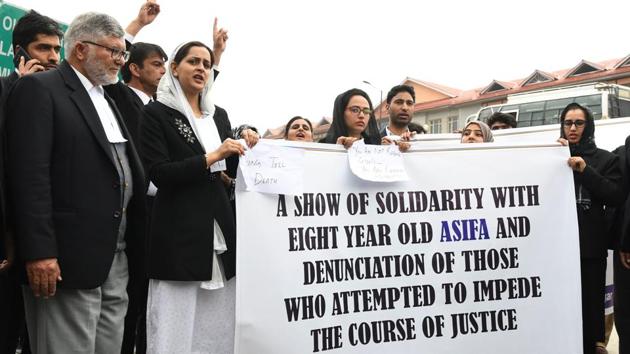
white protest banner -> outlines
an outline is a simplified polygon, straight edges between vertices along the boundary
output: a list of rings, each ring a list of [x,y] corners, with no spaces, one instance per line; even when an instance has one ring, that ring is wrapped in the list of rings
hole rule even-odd
[[[348,150],[348,160],[351,171],[358,177],[367,181],[384,182],[405,181],[409,179],[404,166],[402,154],[397,145],[367,145],[361,140],[354,143]]]
[[[411,180],[384,184],[361,180],[350,171],[345,151],[305,151],[304,193],[293,197],[237,190],[238,255],[237,260],[236,354],[373,353],[543,354],[548,353],[582,353],[578,231],[572,173],[566,162],[569,156],[567,147],[482,144],[461,144],[405,153],[405,167]]]
[[[303,190],[304,154],[304,150],[280,146],[274,146],[273,143],[267,140],[260,140],[254,148],[246,151],[245,155],[240,158],[239,167],[242,173],[242,180],[246,185],[246,189],[250,191],[256,191],[264,193],[269,193],[293,195],[301,194]]]

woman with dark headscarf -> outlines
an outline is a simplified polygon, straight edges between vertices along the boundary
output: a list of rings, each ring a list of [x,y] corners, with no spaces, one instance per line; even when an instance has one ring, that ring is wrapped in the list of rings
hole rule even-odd
[[[483,122],[479,121],[473,121],[468,123],[462,132],[461,139],[460,143],[485,143],[494,141],[492,132],[488,125]]]
[[[158,99],[145,107],[141,136],[143,158],[149,178],[158,188],[153,208],[153,214],[148,241],[148,274],[150,279],[147,308],[147,351],[153,353],[232,353],[234,333],[235,273],[236,241],[235,224],[226,189],[221,180],[221,174],[226,168],[226,160],[243,154],[244,148],[238,141],[231,139],[231,126],[226,114],[214,105],[209,94],[213,81],[212,67],[214,59],[212,51],[202,42],[189,42],[177,48],[158,87]],[[257,136],[252,130],[244,130],[243,137],[251,147],[257,142]]]
[[[321,142],[335,144],[341,144],[348,148],[356,141],[363,139],[366,144],[381,145],[381,138],[373,111],[373,107],[369,96],[362,90],[354,88],[344,92],[335,99],[333,111],[333,120],[326,136]]]
[[[620,182],[621,174],[616,155],[604,150],[598,149],[594,140],[594,120],[590,111],[576,103],[571,103],[561,112],[561,143],[569,145],[571,156],[567,162],[573,170],[579,231],[582,295],[583,343],[585,354],[596,352],[596,342],[604,342],[604,296],[607,249],[606,224],[604,213],[605,206],[615,206],[621,202]]]

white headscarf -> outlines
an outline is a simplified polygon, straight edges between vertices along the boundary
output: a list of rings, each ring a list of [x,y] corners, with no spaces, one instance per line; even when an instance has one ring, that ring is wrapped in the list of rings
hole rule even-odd
[[[173,74],[171,64],[179,50],[185,43],[178,45],[174,51],[166,68],[166,72],[160,80],[157,91],[157,100],[165,105],[182,113],[187,119],[195,134],[206,153],[216,150],[222,143],[221,139],[213,119],[215,108],[210,96],[210,90],[214,81],[214,73],[211,69],[208,80],[200,95],[200,107],[203,115],[201,119],[195,117],[178,80]],[[211,167],[211,171],[214,172],[225,170],[225,160],[221,160],[214,163]],[[205,123],[211,125],[211,129],[200,129],[200,126]]]

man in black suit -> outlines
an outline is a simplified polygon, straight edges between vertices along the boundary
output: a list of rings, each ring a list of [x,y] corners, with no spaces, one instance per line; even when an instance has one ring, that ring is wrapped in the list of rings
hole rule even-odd
[[[24,266],[30,287],[22,287],[32,350],[38,353],[69,353],[78,351],[88,353],[112,353],[120,351],[124,316],[127,308],[126,286],[128,278],[127,259],[125,255],[126,235],[137,235],[144,226],[144,206],[145,178],[139,158],[128,131],[115,104],[104,92],[102,86],[116,82],[118,71],[128,56],[123,39],[124,32],[115,19],[103,14],[87,13],[75,18],[66,32],[65,42],[66,60],[57,69],[36,75],[26,76],[16,82],[7,101],[8,151],[9,185],[15,212],[15,230],[19,260]]]
[[[0,113],[0,280],[0,353],[15,353],[19,337],[22,338],[22,353],[30,353],[24,327],[24,308],[16,269],[12,265],[14,257],[14,243],[10,232],[10,226],[5,222],[10,220],[6,208],[6,201],[4,157],[6,137],[4,114]],[[19,77],[30,74],[34,72],[48,70],[56,67],[60,59],[61,41],[63,34],[58,24],[52,19],[34,11],[30,11],[17,21],[12,34],[12,47],[16,57],[17,64],[15,70],[8,76],[0,79],[0,110],[6,106],[6,100],[9,90]]]
[[[139,42],[132,45],[129,59],[121,69],[123,79],[126,84],[119,82],[113,85],[104,86],[105,90],[114,101],[119,109],[134,143],[138,146],[138,135],[144,106],[153,100],[160,79],[165,72],[165,64],[167,56],[159,45]],[[122,352],[131,354],[135,352],[141,354],[146,352],[145,318],[148,281],[144,265],[145,261],[145,234],[134,237],[134,243],[128,243],[126,252],[129,260],[129,282],[127,288],[129,299],[128,311],[125,320],[125,325]],[[147,213],[150,213],[153,196],[155,195],[155,188],[152,184],[149,190],[147,200]]]

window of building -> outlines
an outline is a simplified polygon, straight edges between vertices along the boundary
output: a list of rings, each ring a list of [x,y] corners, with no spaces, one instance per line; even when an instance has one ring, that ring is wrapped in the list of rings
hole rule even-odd
[[[570,72],[567,75],[567,77],[571,77],[593,72],[601,71],[602,69],[598,67],[594,64],[589,64],[588,62],[582,61],[581,63]]]
[[[441,131],[442,125],[442,120],[440,119],[433,119],[435,120],[430,120],[430,132],[433,134],[437,134],[442,133],[442,129]]]
[[[458,124],[458,120],[459,120],[457,116],[453,116],[448,118],[448,131],[449,133],[453,133],[457,132],[459,128]]]
[[[524,82],[522,86],[525,86],[537,83],[544,82],[552,81],[552,78],[545,75],[538,71],[536,71],[536,72],[532,74],[530,78],[525,82]]]
[[[481,93],[482,94],[484,94],[499,91],[506,90],[509,88],[496,81],[494,81],[484,89]]]

